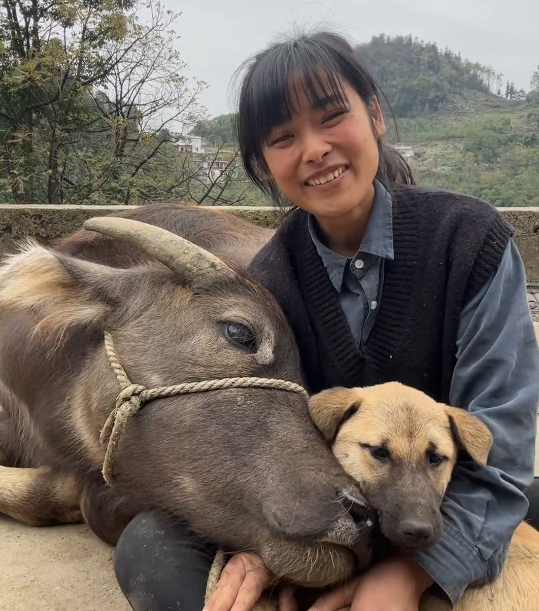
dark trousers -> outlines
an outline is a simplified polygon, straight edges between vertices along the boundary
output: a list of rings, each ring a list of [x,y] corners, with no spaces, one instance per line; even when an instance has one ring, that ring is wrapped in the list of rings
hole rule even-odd
[[[125,529],[118,543],[115,554],[115,569],[118,582],[124,594],[135,611],[201,611],[204,605],[204,598],[207,579],[216,551],[216,547],[206,541],[201,540],[190,531],[187,525],[162,514],[154,513],[148,513],[137,516]],[[539,530],[539,478],[536,478],[526,493],[530,503],[526,521]]]

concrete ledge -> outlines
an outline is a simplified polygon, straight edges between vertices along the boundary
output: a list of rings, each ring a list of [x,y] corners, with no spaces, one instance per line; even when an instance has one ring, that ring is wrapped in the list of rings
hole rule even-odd
[[[66,206],[35,205],[31,206],[0,205],[0,253],[12,252],[17,242],[29,237],[35,239],[44,244],[50,244],[79,229],[85,220],[92,217],[137,208],[133,206],[92,206],[88,205]],[[539,285],[539,207],[528,208],[497,208],[515,229],[515,240],[524,260],[529,283]],[[277,209],[269,207],[239,206],[225,206],[221,208],[257,224],[268,227],[274,227],[278,225],[282,212]]]

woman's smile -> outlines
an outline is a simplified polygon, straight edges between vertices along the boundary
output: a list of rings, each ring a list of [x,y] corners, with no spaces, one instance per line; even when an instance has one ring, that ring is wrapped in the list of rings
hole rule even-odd
[[[315,173],[308,179],[304,182],[304,186],[314,189],[318,192],[324,192],[332,190],[342,185],[346,173],[349,169],[350,165],[342,164],[335,167],[326,168]]]

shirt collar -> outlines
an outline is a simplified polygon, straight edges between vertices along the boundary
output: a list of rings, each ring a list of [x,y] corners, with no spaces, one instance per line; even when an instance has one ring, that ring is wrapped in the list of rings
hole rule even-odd
[[[393,214],[392,199],[386,188],[376,179],[374,183],[375,191],[375,197],[364,236],[359,249],[354,258],[361,253],[373,255],[377,257],[390,259],[394,259],[393,230]],[[337,290],[341,291],[344,273],[348,259],[334,252],[322,243],[318,237],[316,230],[316,222],[313,216],[308,215],[308,224],[310,235],[319,255],[322,259],[331,280]]]

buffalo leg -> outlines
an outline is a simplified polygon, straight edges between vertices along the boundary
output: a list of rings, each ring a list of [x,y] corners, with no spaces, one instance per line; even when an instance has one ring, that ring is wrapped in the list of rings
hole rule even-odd
[[[48,526],[60,524],[83,522],[80,507],[80,487],[73,476],[55,471],[49,467],[29,468],[17,468],[0,466],[0,513],[5,514],[18,521],[31,526]]]
[[[114,546],[117,542],[122,532],[133,516],[123,511],[117,504],[117,500],[118,496],[114,489],[108,488],[101,477],[90,477],[85,481],[80,500],[81,509],[84,520],[98,537],[105,542]]]

